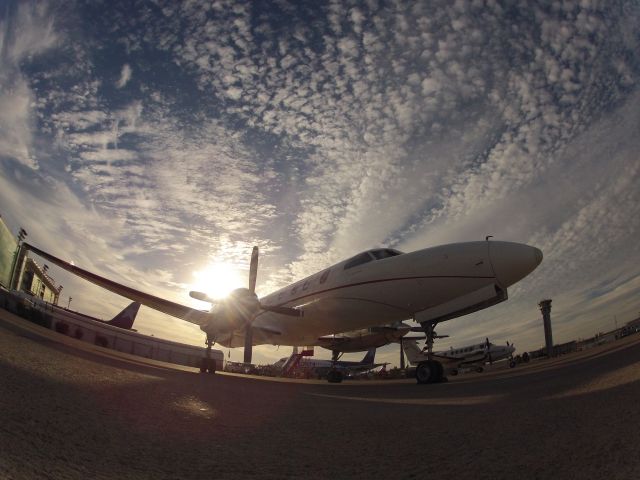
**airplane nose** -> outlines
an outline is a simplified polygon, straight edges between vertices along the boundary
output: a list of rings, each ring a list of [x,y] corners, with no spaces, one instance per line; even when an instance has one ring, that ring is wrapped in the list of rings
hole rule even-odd
[[[490,242],[489,245],[490,258],[493,269],[499,284],[504,287],[511,286],[529,274],[540,264],[543,258],[542,252],[537,248],[523,244],[508,242]]]

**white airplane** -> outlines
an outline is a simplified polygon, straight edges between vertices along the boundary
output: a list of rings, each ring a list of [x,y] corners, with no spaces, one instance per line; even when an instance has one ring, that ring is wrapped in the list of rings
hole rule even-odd
[[[468,368],[473,368],[479,372],[483,372],[483,365],[504,359],[511,359],[509,365],[511,368],[516,365],[512,358],[515,351],[515,347],[507,342],[507,345],[496,345],[490,342],[487,337],[485,342],[466,346],[459,348],[451,348],[445,351],[433,352],[432,356],[436,358],[447,367],[452,375],[458,375],[459,369]],[[420,349],[416,341],[404,341],[404,350],[411,365],[418,365],[422,362],[428,360],[428,356],[424,351]]]
[[[341,382],[343,374],[348,374],[365,372],[387,364],[385,363],[375,363],[375,358],[376,348],[369,349],[364,357],[361,361],[339,361],[303,358],[303,355],[298,353],[294,346],[294,351],[290,357],[283,357],[274,364],[274,367],[283,369],[288,365],[292,365],[292,369],[300,369],[310,372],[319,377],[325,377],[331,382]]]
[[[323,336],[317,339],[314,345],[336,352],[353,352],[366,351],[372,348],[378,348],[388,344],[397,342],[411,331],[421,330],[401,322],[396,322],[391,324],[373,327],[346,332]]]
[[[252,345],[265,344],[299,346],[314,345],[318,337],[411,319],[422,325],[427,338],[428,359],[418,365],[416,375],[418,383],[431,383],[441,381],[443,376],[442,364],[431,357],[435,324],[492,306],[508,299],[507,288],[531,273],[543,261],[540,249],[519,243],[492,241],[482,241],[448,244],[407,253],[388,248],[371,249],[345,260],[259,299],[255,293],[259,250],[254,246],[250,267],[249,288],[237,288],[225,300],[215,303],[203,293],[191,292],[192,297],[213,303],[210,311],[202,311],[142,292],[84,270],[26,243],[24,247],[55,264],[111,291],[165,313],[199,325],[206,334],[207,354],[215,342],[227,347],[244,346],[244,361],[251,364]]]

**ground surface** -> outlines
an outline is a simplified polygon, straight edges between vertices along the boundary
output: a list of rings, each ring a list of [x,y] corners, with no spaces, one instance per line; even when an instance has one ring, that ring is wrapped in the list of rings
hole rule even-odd
[[[413,382],[346,382],[340,385],[299,382],[278,382],[228,375],[202,375],[189,370],[167,368],[156,362],[133,361],[32,325],[0,309],[0,479],[104,479],[313,478],[546,479],[550,478],[603,479],[640,479],[640,335],[557,360],[482,375],[470,374],[439,385],[418,386]]]

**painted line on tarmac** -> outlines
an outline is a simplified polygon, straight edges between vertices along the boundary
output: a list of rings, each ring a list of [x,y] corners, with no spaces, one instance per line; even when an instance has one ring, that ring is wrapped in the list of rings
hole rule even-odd
[[[379,403],[402,405],[413,405],[452,406],[459,406],[474,405],[490,403],[494,403],[500,400],[504,396],[500,395],[491,395],[464,397],[424,398],[379,398],[352,396],[347,396],[312,393],[307,393],[309,395],[327,398],[355,401]]]

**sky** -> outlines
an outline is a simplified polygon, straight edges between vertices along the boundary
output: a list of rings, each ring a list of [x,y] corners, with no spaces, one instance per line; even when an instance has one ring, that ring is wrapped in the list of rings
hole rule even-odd
[[[5,1],[0,2],[0,213],[13,232],[25,227],[30,243],[81,267],[155,295],[202,308],[188,293],[218,263],[232,266],[215,277],[228,287],[245,287],[251,247],[258,244],[261,254],[257,290],[261,296],[368,248],[384,246],[410,251],[446,243],[494,238],[531,244],[543,250],[544,261],[533,273],[510,289],[508,302],[438,325],[438,333],[451,335],[435,345],[440,349],[490,338],[494,343],[514,342],[519,352],[541,347],[545,343],[538,301],[551,297],[555,342],[588,337],[638,317],[640,310],[640,5],[633,1],[557,1],[535,2],[465,1],[267,1],[255,2],[209,1]],[[64,288],[60,303],[102,318],[113,316],[129,302],[52,267],[50,273]],[[199,345],[205,340],[197,326],[142,308],[136,321],[139,332]],[[290,353],[289,347],[255,347],[254,361],[266,364]],[[398,364],[398,345],[381,348],[376,359]],[[243,349],[224,350],[231,360],[241,360]],[[330,353],[316,347],[316,353],[327,359]]]

